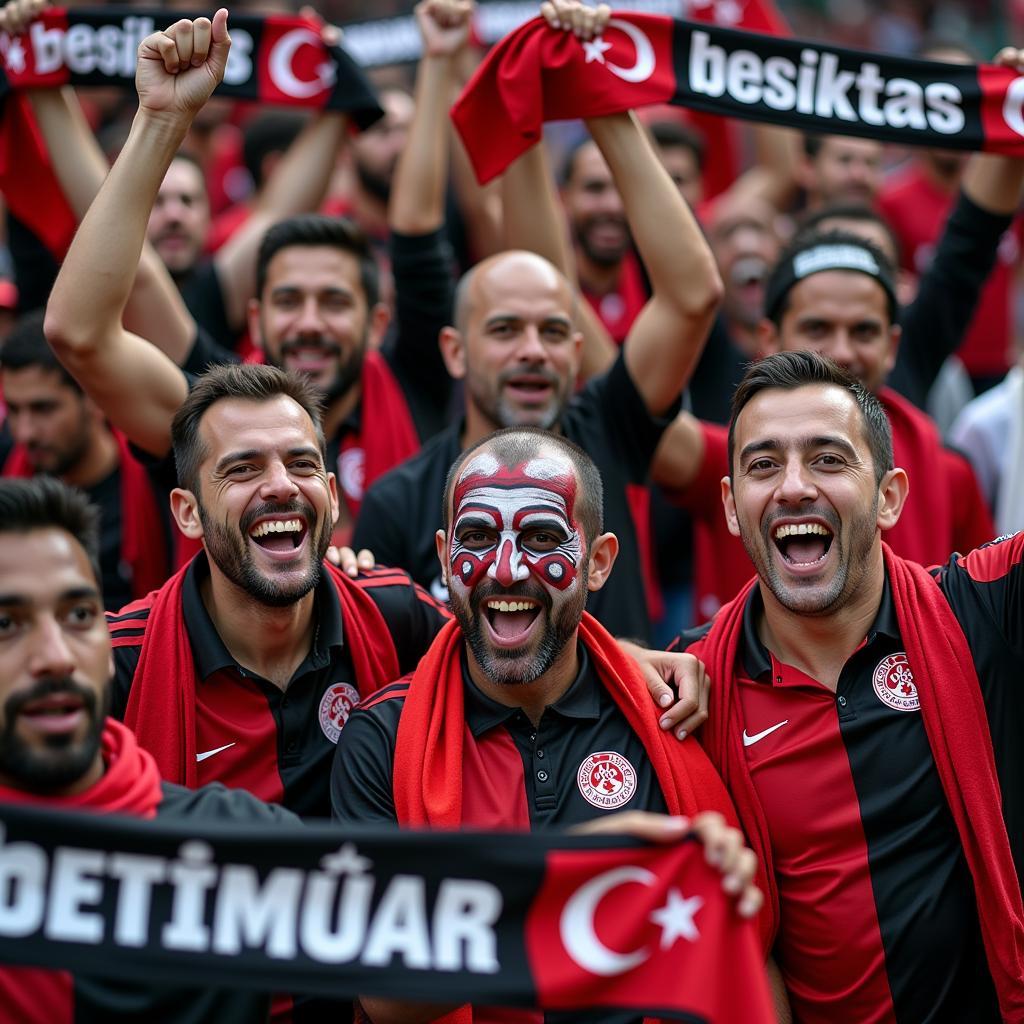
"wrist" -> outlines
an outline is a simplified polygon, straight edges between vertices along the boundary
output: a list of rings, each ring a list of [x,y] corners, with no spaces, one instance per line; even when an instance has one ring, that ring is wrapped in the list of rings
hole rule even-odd
[[[136,114],[132,127],[133,133],[137,132],[155,140],[180,145],[186,136],[194,118],[193,114],[179,111],[153,110],[140,106]]]

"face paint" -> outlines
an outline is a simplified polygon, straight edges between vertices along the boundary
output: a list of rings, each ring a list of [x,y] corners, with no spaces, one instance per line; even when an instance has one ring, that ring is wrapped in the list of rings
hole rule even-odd
[[[579,524],[573,518],[576,489],[575,477],[567,463],[551,458],[536,458],[512,468],[501,466],[493,456],[485,454],[472,459],[458,480],[453,495],[454,514],[449,549],[452,576],[469,592],[487,577],[506,589],[533,577],[547,588],[565,592],[578,579],[584,544]]]

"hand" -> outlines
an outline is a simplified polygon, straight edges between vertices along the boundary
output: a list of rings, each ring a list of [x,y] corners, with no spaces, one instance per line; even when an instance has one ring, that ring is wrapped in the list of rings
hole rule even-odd
[[[139,46],[136,79],[140,108],[152,114],[185,116],[190,120],[206,102],[223,77],[230,45],[227,27],[228,11],[221,7],[212,20],[203,17],[193,20],[181,19],[164,31],[149,35]]]
[[[11,0],[0,8],[0,31],[13,36],[21,33],[49,7],[49,0]]]
[[[342,40],[343,34],[342,30],[337,26],[324,22],[318,11],[313,6],[303,6],[300,10],[300,16],[313,23],[319,28],[321,40],[325,47],[340,45]]]
[[[413,10],[423,41],[424,55],[431,57],[450,57],[455,55],[468,43],[470,23],[474,8],[473,0],[421,0]]]
[[[691,832],[704,844],[706,861],[723,874],[722,887],[727,893],[738,898],[737,910],[741,917],[750,918],[757,914],[763,903],[763,894],[753,883],[757,868],[757,856],[746,846],[741,831],[727,825],[722,815],[716,812],[702,812],[691,819],[641,811],[628,811],[601,817],[568,830],[571,835],[626,835],[657,843],[677,842]]]
[[[357,553],[350,547],[337,547],[332,545],[327,549],[326,556],[327,560],[347,575],[354,578],[362,571],[372,570],[376,563],[373,552],[368,549],[362,549]]]
[[[1024,50],[1009,46],[1001,49],[994,57],[993,63],[997,65],[1011,68],[1018,71],[1024,71]]]
[[[546,0],[541,6],[540,11],[550,27],[566,31],[571,31],[582,40],[588,40],[602,33],[611,15],[611,9],[607,4],[601,4],[596,7],[588,7],[576,0]]]
[[[704,724],[708,717],[708,702],[711,683],[703,663],[693,655],[648,650],[631,643],[620,641],[620,646],[638,662],[652,699],[664,712],[659,720],[660,727],[666,731],[672,730],[680,741]]]

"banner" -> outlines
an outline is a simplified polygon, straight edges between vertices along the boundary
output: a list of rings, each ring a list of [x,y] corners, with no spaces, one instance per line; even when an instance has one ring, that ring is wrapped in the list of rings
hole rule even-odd
[[[602,36],[583,42],[570,33],[551,31],[540,18],[526,24],[499,43],[478,68],[451,113],[481,182],[489,181],[540,138],[542,121],[604,115],[646,105],[667,102],[707,112],[792,127],[806,132],[860,136],[898,144],[993,152],[1015,157],[1024,157],[1024,77],[1009,68],[949,64],[861,52],[787,38],[766,36],[655,15],[615,13]]]
[[[232,43],[224,79],[213,95],[265,103],[329,109],[347,112],[357,126],[364,129],[383,116],[374,91],[359,66],[343,48],[323,46],[317,24],[298,17],[241,15],[232,13],[228,21]],[[200,16],[176,11],[117,7],[49,9],[19,37],[0,32],[0,59],[5,77],[0,82],[0,96],[7,88],[49,87],[67,84],[117,86],[133,92],[138,46],[145,37],[183,17]]]
[[[128,819],[0,805],[0,963],[70,969],[79,975],[112,976],[124,981],[311,992],[340,996],[401,994],[411,1000],[557,1008],[613,1007],[713,1024],[766,1024],[774,1019],[753,923],[740,919],[695,839],[668,846],[644,846],[625,838],[339,829],[328,825],[263,828]]]

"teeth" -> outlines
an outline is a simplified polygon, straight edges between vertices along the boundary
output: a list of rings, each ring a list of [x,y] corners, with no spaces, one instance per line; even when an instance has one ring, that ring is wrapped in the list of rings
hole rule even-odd
[[[296,533],[301,532],[303,528],[301,520],[297,519],[283,521],[265,521],[259,524],[251,531],[250,535],[254,538],[259,538],[267,535],[271,533]]]
[[[534,603],[521,601],[490,600],[486,602],[487,608],[501,612],[507,612],[528,611],[535,607]]]
[[[775,539],[780,540],[790,536],[813,534],[827,537],[831,536],[831,532],[825,527],[817,523],[802,523],[800,524],[789,524],[779,527],[775,532]]]

